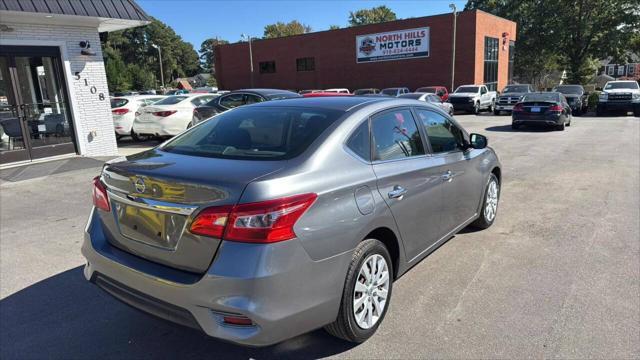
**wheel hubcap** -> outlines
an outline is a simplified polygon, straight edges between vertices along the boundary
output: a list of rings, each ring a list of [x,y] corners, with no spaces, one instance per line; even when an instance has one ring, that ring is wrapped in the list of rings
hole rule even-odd
[[[497,211],[498,201],[498,187],[497,182],[492,180],[488,187],[486,198],[486,204],[484,210],[484,215],[486,219],[490,222],[494,219]]]
[[[353,309],[357,325],[363,329],[368,329],[374,326],[383,314],[386,305],[390,281],[388,265],[384,257],[378,254],[375,254],[368,257],[363,263],[359,271],[354,291],[353,300]]]

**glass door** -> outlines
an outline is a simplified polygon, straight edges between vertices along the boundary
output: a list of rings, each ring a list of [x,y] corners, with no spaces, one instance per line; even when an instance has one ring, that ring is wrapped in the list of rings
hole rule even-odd
[[[74,132],[67,100],[60,58],[53,53],[58,49],[18,47],[22,48],[6,56],[0,56],[0,69],[5,80],[0,80],[0,104],[3,104],[2,94],[6,96],[6,104],[3,108],[1,124],[2,130],[6,136],[2,138],[2,156],[1,163],[41,158],[76,152]]]

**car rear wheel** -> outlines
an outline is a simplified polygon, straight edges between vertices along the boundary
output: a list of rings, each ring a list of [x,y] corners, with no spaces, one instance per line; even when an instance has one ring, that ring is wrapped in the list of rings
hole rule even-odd
[[[478,102],[476,102],[474,106],[473,112],[476,116],[477,115],[480,113],[480,103]]]
[[[139,142],[145,141],[149,139],[149,136],[136,134],[132,129],[131,134],[131,136],[134,141]]]
[[[520,125],[518,125],[514,123],[512,123],[512,129],[516,130],[520,128]]]
[[[495,116],[499,116],[501,113],[501,111],[496,109],[495,110],[494,108],[493,113]]]
[[[565,129],[565,123],[564,121],[561,125],[557,125],[556,128],[556,130],[560,131],[564,131]]]
[[[391,296],[393,276],[393,265],[388,251],[383,243],[375,239],[368,239],[361,242],[355,249],[347,274],[339,312],[336,320],[325,327],[326,331],[332,335],[351,342],[360,343],[372,336],[382,322],[386,314]]]
[[[497,213],[498,204],[500,195],[500,184],[496,175],[492,173],[486,186],[485,190],[485,194],[479,218],[475,220],[472,226],[481,229],[489,228],[495,220]]]

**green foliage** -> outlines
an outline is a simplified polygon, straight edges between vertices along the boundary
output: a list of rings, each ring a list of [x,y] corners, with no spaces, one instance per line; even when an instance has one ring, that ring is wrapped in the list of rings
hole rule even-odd
[[[221,45],[228,44],[229,42],[225,40],[221,40],[217,38],[209,38],[202,42],[199,52],[200,54],[201,67],[206,71],[212,74],[215,74],[215,65],[214,61],[215,55],[214,50],[216,46]]]
[[[264,39],[283,37],[302,34],[311,32],[312,28],[309,26],[301,23],[296,20],[294,20],[288,23],[279,22],[265,26],[264,31]]]
[[[599,98],[599,92],[593,92],[589,94],[588,99],[588,109],[591,111],[595,111]]]
[[[329,30],[336,30],[342,28],[338,25],[330,25],[329,28]]]
[[[159,87],[160,74],[158,50],[150,45],[155,44],[161,48],[163,70],[166,83],[170,83],[173,79],[195,75],[201,71],[200,60],[192,45],[184,41],[168,26],[156,19],[152,19],[150,25],[104,34],[101,38],[107,76],[110,91],[140,90]]]
[[[350,26],[357,26],[361,25],[378,23],[396,20],[396,15],[391,9],[384,5],[383,5],[369,9],[361,9],[354,12],[350,12],[349,19],[348,21]]]
[[[568,82],[585,83],[594,75],[597,68],[595,60],[612,56],[623,61],[628,52],[632,48],[640,27],[640,14],[638,10],[638,0],[578,0],[574,1],[558,0],[468,0],[464,10],[479,9],[515,21],[517,25],[517,33],[515,67],[515,74],[523,80],[542,84],[552,71],[567,70]]]

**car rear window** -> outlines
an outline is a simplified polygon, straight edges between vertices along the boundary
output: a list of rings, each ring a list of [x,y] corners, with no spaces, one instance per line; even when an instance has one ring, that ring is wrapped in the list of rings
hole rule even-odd
[[[566,85],[562,86],[558,86],[553,90],[564,94],[574,94],[579,95],[583,94],[584,90],[583,90],[582,86],[574,85]]]
[[[479,88],[474,86],[462,86],[458,88],[457,88],[455,92],[458,93],[477,93]]]
[[[560,100],[559,95],[561,94],[557,93],[536,93],[532,94],[528,94],[523,97],[522,101],[525,102],[534,102],[538,101],[555,102]]]
[[[121,107],[126,105],[129,101],[128,99],[120,98],[113,98],[110,100],[111,104],[111,108],[116,108]]]
[[[163,99],[153,104],[156,105],[173,105],[178,103],[188,98],[188,96],[182,96],[176,95],[178,96],[170,96]]]
[[[425,94],[419,93],[409,93],[407,94],[402,94],[398,97],[401,98],[415,99],[417,100]]]
[[[508,86],[504,88],[503,93],[516,93],[527,92],[529,88],[528,86],[524,85],[517,85],[515,86]]]
[[[394,95],[394,96],[398,94],[398,89],[394,88],[389,88],[391,89],[384,89],[380,92],[383,94],[388,95]]]
[[[266,97],[270,100],[276,100],[293,98],[297,98],[301,97],[301,95],[294,93],[274,93],[270,94],[267,94]]]
[[[251,160],[273,160],[290,159],[300,154],[325,130],[341,116],[344,112],[336,110],[305,108],[275,107],[240,107],[219,115],[195,127],[165,144],[162,148],[163,151],[205,157],[242,159]]]

